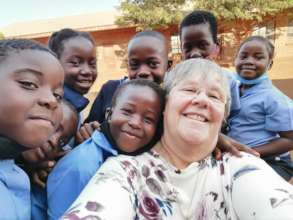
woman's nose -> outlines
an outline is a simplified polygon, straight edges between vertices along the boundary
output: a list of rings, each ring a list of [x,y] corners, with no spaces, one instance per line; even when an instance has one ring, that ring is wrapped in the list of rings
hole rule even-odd
[[[207,107],[208,105],[209,100],[207,94],[204,92],[199,92],[195,94],[192,100],[192,104],[199,105],[197,106],[203,107]]]

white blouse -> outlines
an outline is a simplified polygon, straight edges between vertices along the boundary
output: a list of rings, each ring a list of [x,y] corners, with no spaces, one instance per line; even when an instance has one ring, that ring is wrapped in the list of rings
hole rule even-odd
[[[183,170],[177,170],[152,149],[151,151],[135,157],[121,155],[107,160],[100,169],[92,178],[84,190],[62,219],[89,219],[118,220],[140,220],[144,219],[151,220],[222,220],[245,219],[266,220],[286,220],[293,219],[293,186],[286,182],[273,171],[264,161],[251,155],[245,154],[239,159],[226,153],[221,161],[217,161],[211,156],[199,162],[194,162]]]

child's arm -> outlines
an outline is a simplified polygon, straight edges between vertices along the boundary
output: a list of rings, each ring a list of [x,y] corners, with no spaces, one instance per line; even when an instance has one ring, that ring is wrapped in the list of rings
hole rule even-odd
[[[216,159],[220,159],[222,151],[231,153],[231,154],[236,156],[241,157],[240,152],[240,151],[244,151],[245,152],[256,156],[259,157],[259,153],[247,146],[238,142],[235,140],[221,133],[220,132],[217,144],[217,148],[214,150],[214,154],[216,158]]]
[[[92,121],[94,122],[84,123],[77,132],[75,138],[76,144],[79,144],[86,140],[90,138],[92,134],[95,130],[100,130],[100,123],[97,121]]]
[[[255,148],[254,149],[259,153],[261,157],[265,157],[274,155],[278,155],[293,150],[293,131],[285,131],[283,132],[279,132],[280,138],[274,140],[266,144],[259,146]]]

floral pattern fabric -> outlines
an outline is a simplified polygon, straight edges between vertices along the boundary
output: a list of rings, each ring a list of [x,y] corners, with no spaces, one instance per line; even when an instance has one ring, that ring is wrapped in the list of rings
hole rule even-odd
[[[152,150],[139,156],[119,156],[108,160],[93,177],[79,197],[61,219],[98,219],[113,220],[117,219],[130,220],[207,220],[262,219],[293,219],[293,187],[282,179],[262,160],[246,154],[239,158],[226,154],[221,161],[216,161],[213,157],[209,157],[202,161],[193,163],[183,170],[177,170],[157,153]]]

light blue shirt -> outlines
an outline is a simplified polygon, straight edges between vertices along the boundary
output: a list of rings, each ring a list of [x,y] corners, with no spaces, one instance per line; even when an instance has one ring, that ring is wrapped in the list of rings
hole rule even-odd
[[[239,83],[236,79],[235,74],[224,69],[222,69],[223,74],[227,77],[230,89],[231,99],[230,115],[231,114],[233,114],[239,111],[240,109],[240,98],[238,94],[239,94]]]
[[[75,148],[58,162],[50,174],[47,183],[48,215],[49,219],[59,219],[75,200],[88,182],[108,156],[117,156],[117,152],[102,133],[98,131],[95,131],[90,139],[87,140]]]
[[[253,86],[245,91],[243,95],[240,98],[240,103],[241,107],[238,113],[230,116],[228,120],[229,128],[228,135],[236,140],[249,146],[254,147],[261,145],[266,144],[279,137],[278,132],[283,131],[289,131],[293,130],[293,106],[290,100],[283,94],[274,87],[269,79],[267,79],[258,84]],[[237,96],[241,96],[239,92]]]
[[[26,173],[20,168],[15,164],[13,160],[0,160],[0,220],[27,220],[31,219],[31,210],[30,189],[30,184],[29,179]]]

